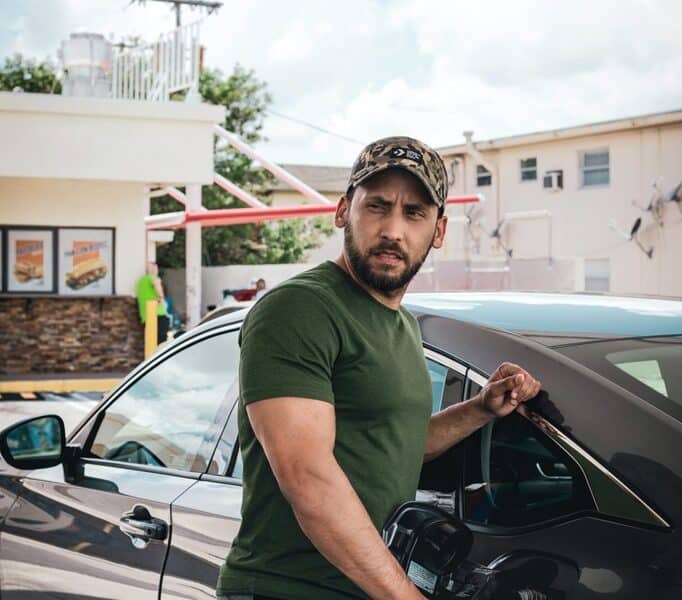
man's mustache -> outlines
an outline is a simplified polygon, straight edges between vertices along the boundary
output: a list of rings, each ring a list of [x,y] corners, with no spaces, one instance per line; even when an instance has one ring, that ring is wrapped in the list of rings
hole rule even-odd
[[[397,243],[385,242],[374,247],[370,251],[370,255],[377,255],[385,252],[389,252],[395,254],[400,258],[406,262],[407,262],[407,255],[401,248]]]

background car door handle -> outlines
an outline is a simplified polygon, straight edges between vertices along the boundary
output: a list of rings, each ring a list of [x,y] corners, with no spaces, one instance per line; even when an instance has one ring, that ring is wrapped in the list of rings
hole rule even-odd
[[[168,526],[166,522],[151,516],[147,508],[141,505],[136,505],[131,511],[122,515],[119,523],[119,527],[122,532],[134,538],[141,538],[145,540],[165,540],[168,534]]]

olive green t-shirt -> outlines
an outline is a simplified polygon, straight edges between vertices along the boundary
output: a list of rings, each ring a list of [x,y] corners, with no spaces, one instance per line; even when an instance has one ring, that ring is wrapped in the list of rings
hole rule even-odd
[[[372,298],[335,263],[327,262],[291,279],[266,294],[248,314],[241,332],[239,435],[243,461],[243,498],[241,527],[219,576],[218,594],[253,593],[290,600],[366,598],[363,592],[325,559],[302,532],[290,506],[282,494],[248,420],[244,406],[268,398],[288,396],[316,399],[334,404],[336,422],[335,457],[356,491],[379,531],[396,505],[414,499],[422,463],[431,405],[431,387],[416,319],[404,309],[392,310]]]

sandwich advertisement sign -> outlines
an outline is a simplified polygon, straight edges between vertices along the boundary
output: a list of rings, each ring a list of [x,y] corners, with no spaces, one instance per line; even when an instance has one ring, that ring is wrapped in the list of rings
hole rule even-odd
[[[53,252],[54,238],[54,230],[45,230],[16,229],[7,231],[7,255],[7,289],[11,292],[54,292]]]
[[[59,293],[65,295],[109,295],[113,293],[113,229],[99,229],[59,228]]]

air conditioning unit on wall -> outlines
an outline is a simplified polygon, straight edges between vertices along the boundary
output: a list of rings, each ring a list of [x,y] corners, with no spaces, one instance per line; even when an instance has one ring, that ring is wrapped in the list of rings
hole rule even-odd
[[[543,177],[543,188],[552,191],[558,191],[563,189],[563,170],[552,170],[546,172]]]

